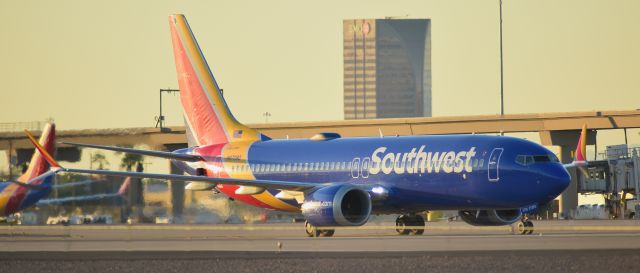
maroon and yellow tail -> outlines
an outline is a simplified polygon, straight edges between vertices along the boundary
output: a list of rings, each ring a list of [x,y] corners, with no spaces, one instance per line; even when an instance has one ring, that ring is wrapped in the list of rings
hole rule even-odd
[[[228,108],[226,103],[191,30],[184,15],[173,15],[169,18],[173,48],[180,92],[180,96],[185,116],[186,127],[195,145],[205,145],[226,143],[240,141],[252,141],[259,140],[260,136],[258,132],[243,125],[236,120]]]

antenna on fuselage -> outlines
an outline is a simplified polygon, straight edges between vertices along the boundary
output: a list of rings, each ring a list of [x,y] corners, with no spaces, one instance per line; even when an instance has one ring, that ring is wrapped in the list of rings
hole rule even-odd
[[[381,138],[385,137],[384,136],[382,131],[380,127],[379,129],[378,127],[380,139]]]

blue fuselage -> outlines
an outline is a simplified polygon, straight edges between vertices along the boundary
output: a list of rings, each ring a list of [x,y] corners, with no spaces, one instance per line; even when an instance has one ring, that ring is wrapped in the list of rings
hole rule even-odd
[[[248,166],[256,179],[324,183],[349,183],[359,185],[368,190],[373,197],[377,194],[384,195],[374,203],[373,213],[392,213],[444,209],[512,209],[547,203],[559,195],[569,184],[570,176],[551,151],[536,143],[514,137],[478,135],[443,135],[436,136],[385,137],[381,138],[341,138],[319,141],[305,139],[260,141],[250,145],[247,156]],[[517,162],[523,155],[536,157],[536,162]]]
[[[34,184],[41,187],[37,189],[28,189],[12,183],[6,182],[0,183],[0,216],[7,216],[27,208],[33,205],[51,193],[53,177],[46,177],[43,183]]]

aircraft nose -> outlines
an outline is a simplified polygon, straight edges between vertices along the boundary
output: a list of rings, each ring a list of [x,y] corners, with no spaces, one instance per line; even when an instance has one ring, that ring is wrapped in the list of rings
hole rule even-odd
[[[539,174],[542,174],[539,181],[542,182],[541,185],[543,190],[540,195],[536,201],[541,204],[545,204],[556,198],[559,195],[568,187],[571,182],[571,178],[569,173],[567,171],[562,165],[558,165],[550,168]]]
[[[569,185],[571,182],[571,177],[569,173],[563,166],[559,165],[558,168],[554,168],[554,170],[549,175],[552,181],[552,186],[555,192],[558,194],[562,193]]]

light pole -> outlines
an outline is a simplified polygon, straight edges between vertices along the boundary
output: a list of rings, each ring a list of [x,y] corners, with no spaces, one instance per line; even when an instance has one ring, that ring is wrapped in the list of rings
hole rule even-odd
[[[265,118],[265,123],[268,123],[268,119],[271,115],[271,113],[269,112],[265,112],[262,114]]]
[[[164,127],[164,117],[162,111],[162,98],[163,92],[170,93],[178,92],[181,90],[177,89],[160,89],[159,92],[159,115],[156,120],[157,122],[155,127],[158,128],[158,126],[162,132],[165,128]]]
[[[502,0],[499,0],[500,18],[500,104],[501,110],[500,114],[502,118],[504,115],[504,98],[503,77],[503,39],[502,18]]]

